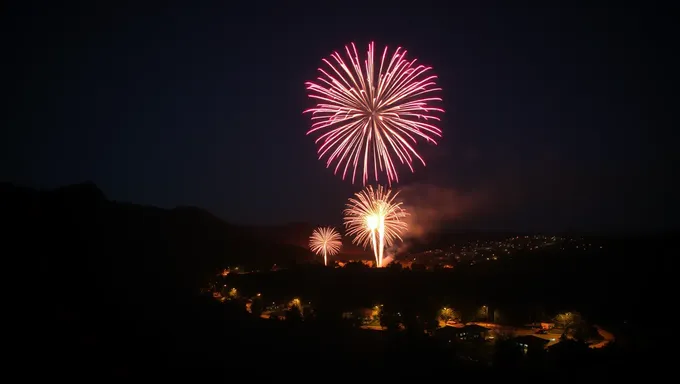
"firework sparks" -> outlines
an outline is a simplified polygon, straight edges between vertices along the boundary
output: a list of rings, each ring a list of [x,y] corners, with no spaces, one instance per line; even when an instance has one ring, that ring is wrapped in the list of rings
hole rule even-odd
[[[359,167],[363,170],[362,181],[365,186],[372,168],[376,182],[380,173],[385,173],[388,184],[399,181],[395,161],[406,164],[412,172],[414,159],[425,162],[415,149],[417,138],[436,144],[434,137],[442,137],[442,130],[434,125],[440,120],[435,114],[445,110],[431,106],[432,102],[442,102],[441,98],[434,96],[440,89],[436,85],[437,76],[430,73],[431,67],[416,64],[416,60],[405,59],[407,51],[398,47],[391,57],[387,58],[388,48],[384,48],[379,64],[375,62],[375,43],[369,43],[367,57],[362,66],[354,43],[344,47],[350,64],[345,62],[339,53],[334,52],[329,59],[322,59],[328,68],[319,68],[320,75],[315,82],[306,82],[309,97],[316,100],[316,106],[305,111],[312,113],[312,127],[306,134],[321,133],[315,142],[318,146],[319,159],[326,157],[327,169],[335,162],[335,175],[341,168],[343,181],[351,168],[353,184]]]
[[[379,186],[376,190],[370,186],[355,195],[355,198],[350,198],[346,208],[344,221],[348,236],[354,236],[353,242],[366,248],[371,247],[373,250],[377,266],[382,268],[384,248],[392,245],[395,240],[401,240],[400,236],[407,228],[406,222],[402,220],[407,214],[403,207],[401,202],[395,203],[398,192],[393,194],[391,190]]]
[[[310,237],[309,246],[312,252],[316,253],[317,255],[321,254],[324,258],[324,263],[327,267],[327,257],[332,256],[338,253],[341,247],[341,236],[334,228],[328,227],[320,227],[315,229]]]

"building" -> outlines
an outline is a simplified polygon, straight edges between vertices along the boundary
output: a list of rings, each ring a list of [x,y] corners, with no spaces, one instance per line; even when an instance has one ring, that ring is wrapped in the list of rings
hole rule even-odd
[[[525,354],[530,350],[541,350],[546,349],[547,344],[551,341],[532,335],[525,335],[523,336],[519,336],[513,339],[514,342],[518,344],[518,345],[522,350]]]
[[[444,341],[451,342],[454,340],[485,340],[489,338],[491,329],[474,324],[461,327],[446,326],[435,331],[434,336],[439,339]]]
[[[550,322],[541,322],[540,325],[541,329],[545,330],[549,330],[554,328],[555,326],[555,324]]]

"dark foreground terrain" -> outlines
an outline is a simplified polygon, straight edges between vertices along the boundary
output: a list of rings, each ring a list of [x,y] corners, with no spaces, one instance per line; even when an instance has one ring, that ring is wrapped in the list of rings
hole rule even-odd
[[[3,214],[5,269],[20,305],[10,316],[18,321],[14,330],[22,341],[19,351],[35,364],[24,369],[24,377],[106,379],[197,380],[212,379],[234,380],[244,374],[247,380],[268,379],[294,380],[306,382],[344,378],[362,381],[419,379],[423,377],[460,379],[462,373],[477,372],[482,381],[511,376],[521,380],[560,381],[574,378],[583,381],[624,376],[652,365],[661,353],[650,344],[660,337],[653,325],[670,310],[664,304],[662,271],[669,249],[662,238],[635,239],[604,259],[589,262],[557,259],[562,268],[536,261],[450,275],[386,275],[380,278],[362,271],[357,275],[324,271],[315,275],[294,270],[262,281],[233,278],[247,290],[261,289],[270,294],[312,296],[319,305],[318,314],[301,321],[293,316],[284,321],[266,320],[247,313],[242,302],[235,300],[222,303],[199,292],[225,262],[261,261],[263,266],[279,260],[304,260],[310,255],[302,248],[254,238],[247,229],[228,225],[198,209],[163,210],[108,201],[95,186],[87,184],[51,191],[38,191],[2,185],[0,189]],[[415,322],[403,331],[364,331],[340,320],[342,306],[375,299],[403,303],[436,301],[445,300],[490,300],[494,306],[512,308],[514,303],[542,302],[553,297],[560,307],[574,307],[620,329],[627,337],[603,350],[590,350],[579,342],[565,343],[561,351],[524,355],[509,345],[499,343],[491,363],[465,360],[455,353],[455,347],[444,346],[427,336]],[[358,293],[367,292],[366,300]]]

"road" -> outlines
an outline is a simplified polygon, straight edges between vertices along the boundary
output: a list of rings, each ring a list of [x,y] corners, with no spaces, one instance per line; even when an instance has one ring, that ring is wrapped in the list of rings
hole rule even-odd
[[[613,334],[597,325],[593,326],[596,328],[599,335],[603,337],[604,340],[598,343],[590,345],[590,348],[602,348],[609,344],[611,342],[615,341],[615,338]]]
[[[377,325],[361,325],[360,328],[362,329],[371,330],[375,330],[382,331],[386,329],[381,326]]]
[[[536,334],[534,330],[528,329],[516,329],[515,332],[516,336],[533,335],[550,341],[547,346],[553,345],[559,342],[561,333],[550,333],[550,331],[546,334]],[[615,338],[613,334],[597,325],[594,325],[598,333],[603,339],[602,341],[589,345],[590,348],[603,348],[611,342],[615,341]]]

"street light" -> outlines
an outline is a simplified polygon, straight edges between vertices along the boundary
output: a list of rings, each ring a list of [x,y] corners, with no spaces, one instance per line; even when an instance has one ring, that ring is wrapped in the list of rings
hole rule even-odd
[[[478,313],[482,316],[479,316],[487,321],[489,320],[489,318],[488,308],[486,305],[482,305],[480,309],[482,310]]]

